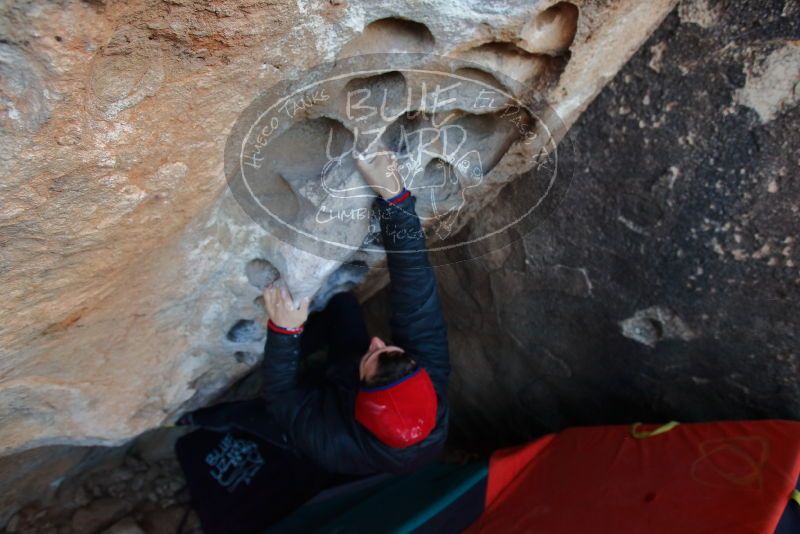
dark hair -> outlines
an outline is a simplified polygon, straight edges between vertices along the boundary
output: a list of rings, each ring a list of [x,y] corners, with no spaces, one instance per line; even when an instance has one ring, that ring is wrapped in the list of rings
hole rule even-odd
[[[368,387],[379,387],[400,379],[412,373],[417,367],[415,360],[405,352],[397,351],[387,351],[378,355],[378,361],[374,375],[364,382],[364,385]]]

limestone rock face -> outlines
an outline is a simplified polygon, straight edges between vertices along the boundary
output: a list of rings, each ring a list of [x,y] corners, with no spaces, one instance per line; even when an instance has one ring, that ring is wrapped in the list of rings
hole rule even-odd
[[[492,72],[512,78],[551,106],[567,128],[673,7],[673,0],[585,0],[573,2],[526,1],[382,2],[209,2],[137,0],[125,3],[72,1],[59,4],[11,0],[0,7],[0,159],[0,275],[4,294],[0,330],[0,454],[48,444],[112,444],[166,421],[184,409],[204,403],[257,364],[264,336],[258,289],[279,277],[296,296],[315,295],[319,306],[335,288],[359,282],[367,268],[381,263],[380,254],[320,256],[284,243],[248,216],[227,187],[223,152],[238,117],[262,91],[319,64],[364,54],[410,52],[470,61],[470,75],[493,84]],[[449,223],[454,234],[525,167],[523,144],[512,138],[498,141],[491,120],[477,114],[464,118],[476,134],[478,152],[496,150],[479,198]],[[303,184],[286,177],[285,208],[303,210]],[[330,94],[332,110],[326,117],[343,125],[343,136],[354,129],[341,118],[342,93]],[[284,151],[274,156],[286,170],[315,166]],[[397,83],[389,67],[379,82],[390,89]]]

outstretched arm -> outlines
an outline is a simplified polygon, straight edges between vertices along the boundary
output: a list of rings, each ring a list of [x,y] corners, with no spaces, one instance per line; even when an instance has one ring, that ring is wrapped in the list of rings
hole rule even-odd
[[[357,165],[365,179],[381,197],[378,201],[378,211],[390,275],[390,299],[392,311],[391,324],[393,340],[415,358],[428,372],[440,394],[445,395],[450,368],[446,325],[442,312],[434,272],[429,263],[424,233],[415,210],[415,198],[398,186],[399,178],[396,174],[396,162],[392,154],[388,152],[375,158],[369,162],[357,158]]]
[[[300,336],[308,311],[308,301],[295,306],[290,295],[269,289],[265,291],[265,306],[270,316],[269,329],[262,368],[263,377],[262,392],[268,411],[279,425],[289,443],[329,472],[366,473],[374,472],[376,468],[351,452],[359,447],[347,424],[352,423],[353,415],[343,413],[336,392],[326,387],[307,387],[300,382],[299,367],[301,355]]]
[[[267,325],[269,331],[265,348],[264,360],[262,364],[263,379],[262,384],[262,391],[268,407],[280,421],[287,414],[279,413],[292,402],[286,398],[303,392],[299,381],[300,347],[300,337],[308,314],[309,298],[303,299],[299,305],[295,304],[287,289],[270,286],[265,289],[263,294],[265,305],[269,318]]]

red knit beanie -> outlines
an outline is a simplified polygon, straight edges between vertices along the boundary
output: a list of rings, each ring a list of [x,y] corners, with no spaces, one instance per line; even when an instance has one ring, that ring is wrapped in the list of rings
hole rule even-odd
[[[383,443],[394,448],[405,448],[423,441],[435,427],[438,403],[436,393],[428,373],[424,369],[420,368],[410,374],[394,382],[378,387],[362,387],[356,398],[355,407],[355,419],[365,427]]]

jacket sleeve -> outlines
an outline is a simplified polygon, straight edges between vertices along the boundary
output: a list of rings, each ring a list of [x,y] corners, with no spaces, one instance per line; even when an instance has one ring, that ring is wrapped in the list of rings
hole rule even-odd
[[[406,193],[404,200],[394,205],[379,198],[378,207],[383,243],[387,253],[387,259],[390,276],[390,302],[392,313],[390,322],[393,340],[399,346],[408,351],[429,374],[440,395],[446,398],[447,383],[450,370],[446,324],[442,312],[434,272],[429,262],[424,232],[415,210],[415,198]]]
[[[262,372],[262,395],[266,403],[266,408],[284,434],[284,441],[314,460],[318,465],[330,472],[342,472],[355,474],[375,472],[375,468],[352,452],[360,449],[355,436],[347,426],[353,422],[346,420],[347,414],[343,414],[343,403],[334,387],[308,387],[300,381],[300,334],[287,334],[270,331],[267,337]],[[353,420],[353,415],[349,413],[349,420]]]

